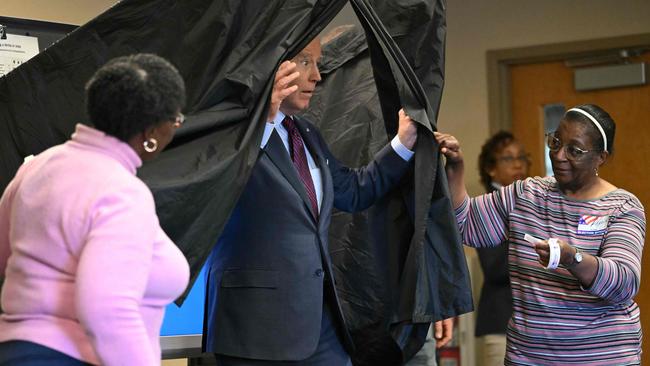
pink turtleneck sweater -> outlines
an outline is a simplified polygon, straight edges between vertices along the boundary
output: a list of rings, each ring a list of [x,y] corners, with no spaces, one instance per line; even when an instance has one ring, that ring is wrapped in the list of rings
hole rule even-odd
[[[144,183],[134,175],[142,161],[129,145],[87,126],[78,125],[70,141],[48,149],[23,165],[5,191],[0,202],[0,275],[5,277],[0,301],[4,312],[0,317],[0,341],[23,340],[40,344],[89,363],[107,365],[160,365],[159,333],[165,306],[181,293],[188,283],[189,269],[184,257],[159,226],[152,195]]]

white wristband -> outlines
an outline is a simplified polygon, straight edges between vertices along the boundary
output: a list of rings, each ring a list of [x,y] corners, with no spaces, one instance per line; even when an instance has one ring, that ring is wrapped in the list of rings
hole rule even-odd
[[[556,269],[559,265],[561,253],[559,243],[557,238],[550,238],[546,241],[549,245],[549,260],[548,264],[546,268],[549,269]]]

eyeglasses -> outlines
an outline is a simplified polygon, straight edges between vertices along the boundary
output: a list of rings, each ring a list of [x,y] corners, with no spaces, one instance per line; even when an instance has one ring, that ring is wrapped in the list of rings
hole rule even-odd
[[[181,113],[180,113],[175,117],[174,121],[174,125],[177,127],[178,127],[182,126],[185,121],[185,116]]]
[[[501,162],[507,165],[512,165],[516,162],[520,162],[522,164],[526,165],[530,163],[530,155],[528,154],[523,154],[525,155],[513,156],[506,156],[500,157],[496,159],[498,162]]]
[[[573,144],[564,145],[561,140],[556,137],[552,134],[546,134],[546,143],[548,147],[551,152],[557,152],[564,146],[567,160],[573,161],[577,161],[583,159],[588,153],[593,152],[597,152],[597,150],[586,150],[578,147]]]

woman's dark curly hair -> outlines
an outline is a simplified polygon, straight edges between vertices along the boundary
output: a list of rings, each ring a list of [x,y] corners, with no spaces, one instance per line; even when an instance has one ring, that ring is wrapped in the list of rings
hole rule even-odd
[[[487,173],[496,166],[496,154],[515,140],[514,136],[510,132],[504,131],[499,131],[487,140],[482,147],[478,164],[480,176],[480,180],[487,192],[493,191],[492,182],[492,177]]]
[[[87,83],[85,88],[86,110],[91,123],[97,129],[126,142],[134,136],[145,131],[149,127],[165,121],[174,120],[185,104],[185,87],[182,77],[174,66],[163,58],[153,54],[134,54],[113,59],[100,68]]]

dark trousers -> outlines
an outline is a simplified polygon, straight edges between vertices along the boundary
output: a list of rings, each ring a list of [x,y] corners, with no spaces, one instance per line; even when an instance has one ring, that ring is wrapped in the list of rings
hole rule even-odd
[[[84,362],[52,349],[35,343],[24,341],[8,341],[0,343],[0,366],[41,366],[45,365],[50,366],[93,366]]]
[[[351,361],[340,340],[337,335],[336,328],[332,320],[332,315],[328,305],[324,305],[321,327],[320,339],[316,351],[309,358],[299,361],[277,361],[255,360],[232,357],[216,354],[217,366],[352,366]]]

